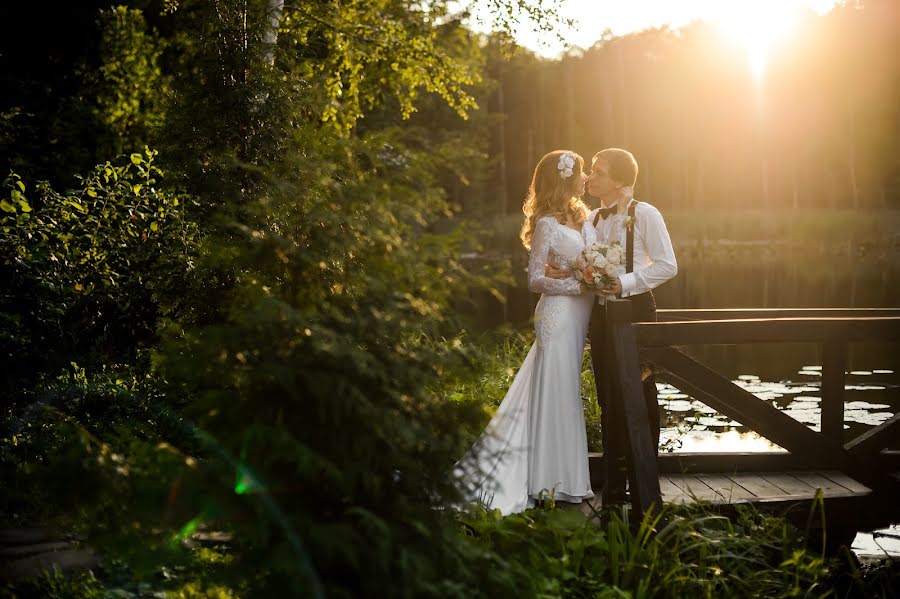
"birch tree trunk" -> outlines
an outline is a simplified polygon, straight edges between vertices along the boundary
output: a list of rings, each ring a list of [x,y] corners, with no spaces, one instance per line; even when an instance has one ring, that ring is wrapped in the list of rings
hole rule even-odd
[[[267,48],[265,56],[266,61],[270,66],[274,64],[274,52],[277,40],[278,30],[282,19],[284,4],[284,0],[267,0],[267,8],[268,26],[265,31],[263,39],[264,43]]]

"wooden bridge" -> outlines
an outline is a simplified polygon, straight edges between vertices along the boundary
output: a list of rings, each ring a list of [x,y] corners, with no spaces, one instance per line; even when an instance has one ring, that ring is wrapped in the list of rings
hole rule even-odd
[[[608,345],[614,360],[613,401],[622,401],[623,426],[628,432],[629,490],[635,516],[664,502],[685,503],[702,500],[726,506],[744,502],[805,518],[819,488],[824,495],[827,527],[846,536],[855,531],[882,527],[900,520],[900,413],[852,440],[844,440],[844,382],[849,342],[900,342],[900,309],[660,310],[657,323],[631,323],[630,301],[625,300],[607,301]],[[816,432],[681,351],[678,347],[702,344],[782,343],[786,342],[820,343],[822,349],[821,430]],[[704,454],[657,454],[652,444],[640,379],[640,362],[651,362],[658,377],[782,447],[787,452]],[[591,454],[591,470],[597,489],[602,485],[603,456]]]

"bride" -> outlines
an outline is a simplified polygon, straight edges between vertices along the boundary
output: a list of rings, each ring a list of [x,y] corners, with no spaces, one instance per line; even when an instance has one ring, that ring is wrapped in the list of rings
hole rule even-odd
[[[535,307],[534,322],[536,339],[496,413],[477,442],[456,465],[455,470],[467,485],[468,498],[507,515],[533,507],[536,499],[549,498],[576,503],[593,496],[589,476],[586,435],[580,387],[582,359],[590,313],[595,295],[573,278],[553,279],[545,276],[546,264],[567,265],[585,247],[580,227],[589,211],[580,198],[584,189],[583,158],[573,152],[560,150],[546,154],[536,166],[523,208],[525,217],[520,236],[526,249],[530,250],[528,269],[528,289],[543,294]]]

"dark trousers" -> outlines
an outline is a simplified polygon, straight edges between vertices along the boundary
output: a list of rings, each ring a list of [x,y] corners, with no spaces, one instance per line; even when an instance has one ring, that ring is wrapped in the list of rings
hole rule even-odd
[[[603,504],[624,502],[628,465],[626,459],[627,431],[621,406],[621,399],[612,402],[612,376],[615,376],[610,367],[612,363],[605,340],[606,322],[605,306],[599,304],[594,307],[589,328],[592,363],[601,415],[601,430],[606,474],[603,492]],[[660,432],[660,422],[655,377],[652,373],[641,382],[654,446],[658,449]],[[656,321],[656,306],[652,291],[626,298],[632,302],[632,322]]]

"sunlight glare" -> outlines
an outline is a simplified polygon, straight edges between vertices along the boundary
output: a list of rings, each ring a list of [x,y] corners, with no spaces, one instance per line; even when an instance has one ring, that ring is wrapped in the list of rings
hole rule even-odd
[[[787,39],[796,28],[798,17],[796,10],[786,3],[768,0],[751,3],[723,3],[721,12],[712,20],[722,29],[726,36],[740,45],[746,54],[749,68],[754,79],[758,81],[763,77],[770,54],[774,46]]]
[[[521,22],[512,34],[518,43],[548,58],[559,58],[569,47],[590,48],[606,30],[618,37],[649,28],[667,26],[676,30],[696,21],[721,24],[721,29],[730,39],[746,48],[749,62],[754,74],[762,75],[773,44],[784,40],[791,32],[800,13],[810,11],[821,16],[833,9],[839,0],[632,0],[626,3],[616,0],[559,0],[561,17],[574,20],[575,29],[559,32],[534,30],[529,22]],[[476,31],[488,31],[492,28],[493,20],[488,9],[491,4],[488,0],[450,0],[451,12],[455,13],[466,8],[471,9],[469,23]],[[555,38],[560,32],[567,43],[563,43]]]

